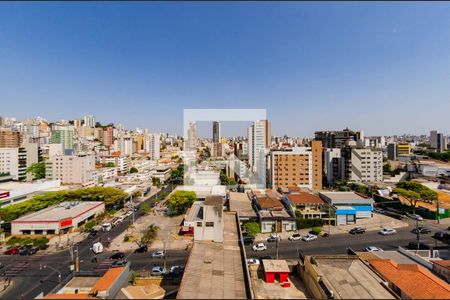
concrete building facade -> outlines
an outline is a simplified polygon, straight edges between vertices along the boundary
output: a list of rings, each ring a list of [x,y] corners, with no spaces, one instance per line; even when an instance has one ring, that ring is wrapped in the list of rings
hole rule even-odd
[[[379,182],[383,181],[383,172],[382,168],[383,164],[383,154],[381,150],[367,149],[357,149],[352,149],[351,162],[351,180],[357,182]]]

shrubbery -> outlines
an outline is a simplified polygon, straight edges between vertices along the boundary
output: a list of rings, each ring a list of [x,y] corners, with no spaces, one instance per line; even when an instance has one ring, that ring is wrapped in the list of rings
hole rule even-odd
[[[321,227],[313,227],[312,229],[311,227],[311,232],[316,235],[319,235],[321,233],[322,229]]]
[[[171,194],[167,201],[167,206],[171,211],[173,215],[179,215],[185,213],[186,210],[191,207],[191,206],[197,199],[196,193],[192,191],[183,191],[179,190],[181,191],[176,191]]]
[[[249,222],[244,225],[244,228],[248,236],[253,237],[257,236],[255,235],[261,232],[260,224],[256,222]]]
[[[297,229],[302,229],[315,227],[319,227],[323,226],[323,220],[321,219],[306,219],[299,217],[297,217],[296,221],[297,225]]]

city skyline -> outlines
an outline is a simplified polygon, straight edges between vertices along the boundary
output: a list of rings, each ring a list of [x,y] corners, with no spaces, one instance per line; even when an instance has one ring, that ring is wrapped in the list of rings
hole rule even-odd
[[[181,133],[182,123],[178,122],[184,108],[266,108],[275,135],[313,136],[314,131],[348,127],[364,131],[368,135],[391,135],[406,132],[425,134],[434,129],[448,134],[450,106],[448,84],[450,61],[450,28],[446,2],[428,6],[423,3],[348,3],[344,4],[324,3],[229,3],[198,3],[167,3],[76,3],[4,3],[0,8],[0,31],[4,46],[0,51],[0,63],[7,72],[0,74],[2,115],[21,119],[43,114],[50,119],[71,118],[95,112],[99,121],[122,123],[128,128],[150,128],[154,131]]]

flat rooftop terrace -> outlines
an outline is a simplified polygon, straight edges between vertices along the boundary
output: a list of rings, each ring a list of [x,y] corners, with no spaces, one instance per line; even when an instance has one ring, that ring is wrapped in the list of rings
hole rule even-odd
[[[382,284],[383,280],[367,267],[362,261],[357,258],[343,257],[325,257],[315,256],[314,259],[317,263],[312,265],[318,272],[319,276],[322,276],[333,293],[335,298],[346,299],[393,299],[394,297]]]
[[[177,299],[247,299],[246,287],[244,279],[244,272],[239,243],[238,226],[235,213],[227,212],[224,215],[224,239],[223,243],[219,243],[202,241],[195,241],[191,250],[179,290],[178,292]]]
[[[230,211],[236,211],[239,215],[239,217],[256,218],[257,215],[254,209],[253,209],[251,201],[247,193],[229,192],[230,197],[229,202],[230,207]]]
[[[68,207],[71,202],[63,202],[60,204],[52,206],[30,214],[24,216],[11,222],[43,221],[49,222],[53,221],[57,221],[61,219],[78,217],[77,216],[103,205],[105,203],[98,201],[79,201],[77,205]]]

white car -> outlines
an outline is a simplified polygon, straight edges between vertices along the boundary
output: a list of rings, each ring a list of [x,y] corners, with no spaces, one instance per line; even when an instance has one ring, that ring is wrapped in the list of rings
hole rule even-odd
[[[267,246],[263,243],[257,243],[259,244],[253,245],[253,251],[262,251],[267,250]]]
[[[398,232],[394,229],[390,228],[384,228],[378,232],[382,235],[392,235],[397,233]]]
[[[290,241],[294,241],[301,240],[302,238],[300,234],[296,233],[288,237],[289,242]]]
[[[151,275],[156,276],[160,276],[166,274],[166,269],[160,266],[156,266],[154,267],[153,267],[151,271]]]
[[[420,215],[407,213],[407,217],[408,216],[413,219],[416,220],[422,221],[423,219]]]
[[[306,242],[317,240],[317,236],[313,234],[309,234],[305,236],[301,239]]]
[[[131,216],[133,213],[133,211],[129,210],[131,211],[127,211],[125,214],[126,217]]]
[[[164,256],[164,252],[165,251],[159,250],[157,251],[156,251],[152,253],[152,257],[157,258],[163,258]]]
[[[370,246],[366,248],[365,247],[364,251],[369,252],[380,252],[384,250],[378,247],[372,246]]]
[[[251,259],[247,259],[248,266],[249,265],[259,265],[260,263],[260,261],[259,260],[254,258],[249,258]]]
[[[125,215],[122,215],[118,217],[118,221],[119,219],[121,223],[126,217]]]
[[[178,269],[180,272],[184,271],[184,266],[178,265],[174,265],[176,266],[172,266],[169,271],[171,273],[173,273],[177,271]]]

